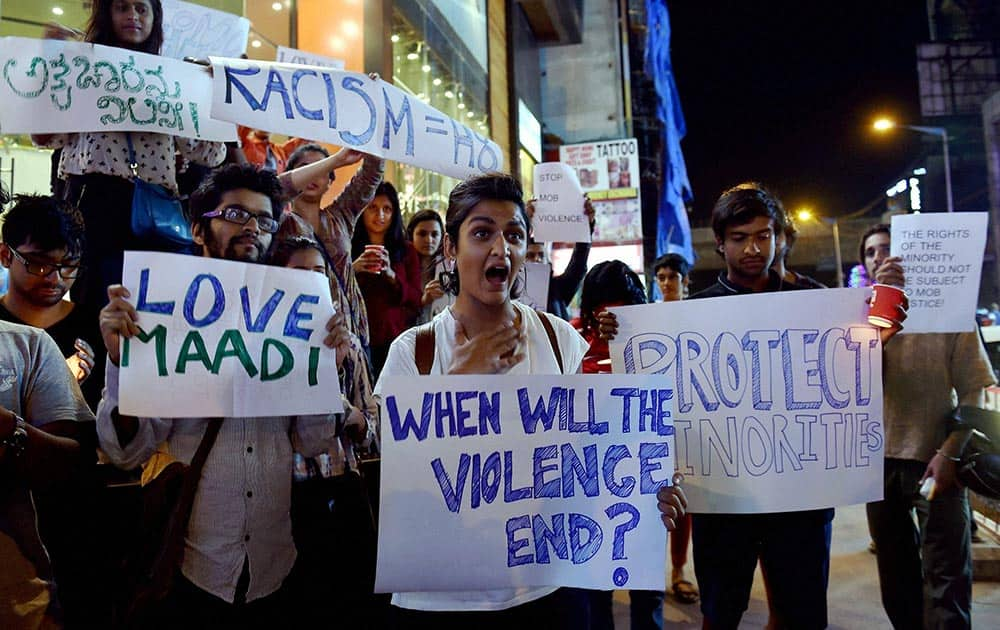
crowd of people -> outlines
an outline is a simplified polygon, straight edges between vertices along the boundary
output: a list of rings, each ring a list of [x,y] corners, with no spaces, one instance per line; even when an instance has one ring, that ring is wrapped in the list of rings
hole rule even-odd
[[[405,227],[398,192],[384,177],[383,159],[297,139],[277,146],[266,131],[243,129],[240,143],[205,142],[152,133],[89,132],[36,136],[35,143],[56,150],[54,194],[5,197],[0,262],[8,273],[8,288],[0,298],[0,572],[0,628],[123,627],[271,628],[305,622],[379,628],[612,628],[610,593],[552,586],[480,591],[374,594],[378,502],[378,401],[386,376],[428,374],[562,374],[611,372],[608,345],[618,326],[608,307],[646,303],[648,294],[640,277],[622,261],[601,262],[587,271],[590,244],[577,244],[565,272],[550,277],[546,313],[521,304],[525,263],[551,262],[549,245],[532,241],[533,208],[515,177],[497,173],[470,178],[453,188],[444,215],[430,208],[416,213]],[[142,318],[122,281],[123,253],[134,248],[305,270],[325,275],[335,310],[325,328],[324,350],[337,365],[342,412],[304,416],[167,418],[135,417],[119,413],[119,380],[124,341],[141,334]],[[945,420],[956,403],[982,406],[984,388],[995,382],[982,344],[975,334],[913,335],[891,340],[899,326],[881,330],[885,347],[885,499],[867,506],[885,609],[895,627],[970,627],[971,569],[967,499],[954,474],[967,434],[948,431]],[[706,628],[737,628],[747,605],[755,567],[760,563],[766,583],[773,628],[826,628],[832,509],[751,515],[689,514],[680,478],[649,504],[671,533],[670,594],[682,604],[700,602]],[[664,302],[823,287],[783,265],[797,233],[779,200],[759,184],[746,182],[723,193],[713,209],[712,228],[725,267],[714,284],[689,296],[690,262],[675,253],[659,257],[650,268]],[[141,565],[146,505],[107,498],[121,476],[108,470],[140,471],[147,489],[178,463],[190,466],[177,556],[165,563],[165,582],[151,597],[149,566]],[[163,39],[160,0],[99,0],[93,3],[86,41],[156,54]],[[130,224],[131,201],[138,181],[182,194],[192,243],[181,248],[135,235]],[[889,228],[881,224],[864,234],[859,255],[869,278],[902,287],[900,259],[889,257]],[[661,628],[664,591],[630,591],[632,629]],[[342,193],[328,201],[339,168],[357,167]],[[582,284],[580,317],[570,324],[568,305]],[[937,485],[927,498],[917,488],[929,476]],[[689,544],[693,544],[695,585],[687,568]],[[588,199],[583,209],[594,231],[595,211]]]

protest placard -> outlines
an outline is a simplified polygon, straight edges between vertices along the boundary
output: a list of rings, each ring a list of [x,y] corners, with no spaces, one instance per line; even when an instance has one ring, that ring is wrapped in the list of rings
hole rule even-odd
[[[163,0],[163,25],[164,39],[160,54],[171,58],[180,59],[189,56],[205,60],[211,55],[230,57],[237,57],[246,52],[250,23],[247,18],[230,13],[179,0]]]
[[[521,294],[517,299],[521,302],[537,310],[548,311],[548,291],[551,278],[551,263],[524,263],[525,283]]]
[[[493,141],[383,80],[373,80],[366,75],[324,68],[233,59],[212,58],[214,73],[213,117],[268,131],[341,145],[457,178],[503,170],[503,157],[500,148]]]
[[[926,333],[967,332],[975,329],[975,319],[987,230],[988,212],[964,212],[960,213],[924,213],[892,216],[890,255],[901,257],[905,276],[905,290],[909,299],[909,311],[902,333]]]
[[[642,376],[586,375],[461,376],[382,377],[382,480],[376,592],[494,589],[533,585],[559,585],[603,589],[664,589],[665,533],[656,505],[655,493],[673,475],[671,407],[673,394],[670,378],[659,375]]]
[[[294,64],[341,69],[345,68],[345,60],[338,59],[283,46],[278,46],[276,56],[276,61],[281,63]]]
[[[129,290],[142,333],[128,340],[123,340],[119,398],[122,413],[146,417],[234,417],[319,414],[342,411],[335,351],[323,346],[326,324],[334,312],[327,277],[313,272],[186,255],[127,251],[122,282]]]
[[[107,131],[146,131],[207,140],[226,141],[236,139],[235,126],[211,119],[211,80],[207,68],[155,55],[140,53],[121,48],[66,41],[6,37],[0,39],[0,63],[3,69],[3,81],[0,85],[0,129],[5,133],[65,133]]]
[[[559,160],[576,170],[582,190],[588,194],[596,210],[596,222],[593,241],[624,244],[642,242],[641,201],[639,178],[638,144],[635,138],[622,139],[560,146]]]
[[[620,329],[610,348],[614,372],[668,374],[676,384],[675,408],[676,456],[692,513],[757,513],[802,510],[860,503],[883,498],[883,451],[881,345],[877,331],[866,323],[866,289],[832,289],[744,295],[614,308]]]
[[[547,162],[535,165],[533,178],[535,202],[535,212],[532,221],[533,236],[536,241],[547,242],[591,242],[591,236],[588,219],[584,211],[584,196],[575,170],[562,162]]]

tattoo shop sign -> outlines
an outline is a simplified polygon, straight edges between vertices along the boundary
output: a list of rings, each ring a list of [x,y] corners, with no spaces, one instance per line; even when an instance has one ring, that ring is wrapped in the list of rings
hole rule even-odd
[[[163,22],[164,40],[160,55],[180,59],[189,56],[200,58],[206,58],[211,55],[238,57],[245,52],[250,28],[250,21],[244,17],[179,0],[163,0]]]
[[[122,283],[128,288],[142,333],[129,340],[123,339],[119,398],[122,413],[146,417],[233,417],[318,414],[341,411],[335,351],[324,346],[325,327],[334,310],[326,277],[313,272],[184,255],[126,251]]]
[[[655,493],[672,477],[672,390],[669,378],[654,376],[577,375],[569,376],[460,376],[384,377],[381,383],[382,492],[376,591],[476,590],[541,585],[558,585],[602,589],[625,588],[663,590],[666,534],[657,511]]]
[[[86,43],[11,37],[0,38],[0,65],[3,75],[0,85],[0,127],[3,133],[65,133],[107,131],[145,131],[206,140],[236,140],[234,125],[211,119],[211,79],[206,68],[160,56]]]
[[[420,100],[381,80],[372,80],[366,75],[327,68],[213,57],[214,85],[212,117],[291,136],[318,140],[344,146],[461,179],[477,174],[503,170],[502,152],[496,143]]]
[[[615,372],[669,375],[676,385],[674,413],[677,467],[684,475],[690,510],[697,513],[757,513],[803,510],[880,500],[883,492],[883,452],[881,344],[876,330],[866,323],[866,289],[833,289],[744,295],[616,308],[620,331],[610,347]]]

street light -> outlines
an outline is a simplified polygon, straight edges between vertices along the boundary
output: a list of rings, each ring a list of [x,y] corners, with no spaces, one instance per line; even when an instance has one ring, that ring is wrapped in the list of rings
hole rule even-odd
[[[951,173],[948,140],[947,130],[943,127],[939,127],[908,125],[898,125],[892,120],[888,118],[879,118],[873,124],[873,129],[879,132],[887,132],[897,127],[929,135],[939,136],[942,139],[945,177],[947,208],[949,213],[954,211],[951,178]]]
[[[797,210],[795,214],[796,218],[802,222],[809,222],[814,220],[818,220],[831,225],[835,252],[836,278],[838,287],[844,287],[843,259],[842,259],[840,238],[839,221],[837,217],[829,218],[820,218],[809,208],[804,207]]]

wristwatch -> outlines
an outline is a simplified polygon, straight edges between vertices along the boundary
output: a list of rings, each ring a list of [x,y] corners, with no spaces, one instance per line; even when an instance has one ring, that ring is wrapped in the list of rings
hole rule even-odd
[[[0,440],[0,445],[10,449],[15,457],[21,455],[24,451],[28,441],[27,424],[24,419],[17,415],[12,413],[15,421],[13,432],[6,437]]]

